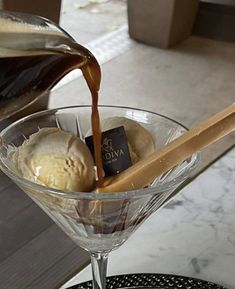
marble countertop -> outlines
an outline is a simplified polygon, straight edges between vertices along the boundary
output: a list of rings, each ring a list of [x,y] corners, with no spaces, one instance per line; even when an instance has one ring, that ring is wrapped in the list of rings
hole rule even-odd
[[[108,275],[114,275],[132,273],[164,273],[188,276],[214,282],[229,288],[235,288],[235,193],[235,148],[233,148],[187,186],[169,203],[146,221],[130,238],[127,242],[118,249],[110,254],[108,268]],[[63,289],[78,283],[91,279],[91,268],[89,266],[81,272],[62,287]]]

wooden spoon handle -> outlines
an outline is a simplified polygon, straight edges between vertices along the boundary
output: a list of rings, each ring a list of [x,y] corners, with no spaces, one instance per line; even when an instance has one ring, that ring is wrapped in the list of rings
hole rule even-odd
[[[134,190],[142,188],[146,186],[150,183],[157,177],[166,172],[186,159],[196,152],[215,142],[235,130],[235,102],[233,104],[199,124],[195,127],[161,149],[148,156],[118,175],[110,178],[105,182],[105,186],[97,189],[97,192],[116,192]]]

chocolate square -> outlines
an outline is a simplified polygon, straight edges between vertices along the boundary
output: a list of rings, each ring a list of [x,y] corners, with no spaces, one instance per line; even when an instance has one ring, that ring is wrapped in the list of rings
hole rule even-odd
[[[122,126],[103,132],[102,133],[102,152],[103,168],[105,172],[105,176],[111,176],[119,173],[125,170],[132,165],[132,163],[129,151],[127,139],[125,131],[123,126]],[[91,152],[94,157],[93,138],[94,137],[90,136],[84,139]]]

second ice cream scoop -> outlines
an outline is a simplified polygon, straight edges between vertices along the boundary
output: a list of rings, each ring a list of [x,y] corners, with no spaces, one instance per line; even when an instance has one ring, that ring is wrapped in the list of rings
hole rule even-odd
[[[111,129],[122,126],[124,127],[127,138],[130,155],[132,160],[133,164],[137,162],[155,151],[155,145],[154,140],[150,133],[150,132],[137,122],[125,117],[112,117],[102,120],[101,125],[102,131],[108,130]]]

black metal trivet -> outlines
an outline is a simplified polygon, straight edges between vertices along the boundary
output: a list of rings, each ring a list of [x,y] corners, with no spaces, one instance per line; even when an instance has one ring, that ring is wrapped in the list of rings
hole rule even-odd
[[[209,282],[198,279],[188,277],[172,275],[162,274],[129,274],[127,275],[121,275],[109,277],[107,279],[107,289],[128,288],[157,288],[168,289],[172,288],[177,289],[179,288],[184,289],[226,289],[225,287]],[[73,286],[67,289],[92,289],[92,281],[88,281],[83,283]]]

